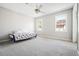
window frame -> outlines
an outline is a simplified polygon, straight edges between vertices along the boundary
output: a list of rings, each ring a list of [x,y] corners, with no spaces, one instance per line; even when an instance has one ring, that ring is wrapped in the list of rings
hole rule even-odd
[[[68,17],[67,14],[58,14],[58,15],[55,15],[55,32],[67,32],[67,18]],[[65,24],[63,28],[59,28],[57,29],[57,21],[59,21],[60,18],[62,20],[65,19],[65,23],[64,23]],[[56,18],[60,17],[59,19]],[[62,17],[63,15],[64,17]],[[63,30],[61,31],[61,29]],[[62,17],[62,18],[61,17]]]
[[[37,31],[42,31],[43,27],[43,19],[37,19],[36,22],[36,27]],[[41,26],[41,29],[38,27]],[[41,23],[40,24],[40,22],[41,22]]]

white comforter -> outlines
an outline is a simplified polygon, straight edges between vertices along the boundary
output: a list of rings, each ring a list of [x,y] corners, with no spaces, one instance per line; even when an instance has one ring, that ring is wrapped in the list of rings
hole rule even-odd
[[[14,39],[15,41],[27,39],[32,37],[36,36],[36,34],[31,32],[26,33],[25,32],[21,33],[15,33],[11,35],[10,36],[12,39],[14,35]]]
[[[15,40],[21,40],[30,38],[36,36],[36,34],[34,33],[16,33],[18,34],[14,34],[15,38]]]

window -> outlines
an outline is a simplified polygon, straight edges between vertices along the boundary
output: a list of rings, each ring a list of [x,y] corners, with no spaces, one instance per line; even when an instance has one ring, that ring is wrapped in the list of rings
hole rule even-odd
[[[43,27],[43,20],[41,19],[37,19],[36,26],[37,24],[37,31],[41,31]]]
[[[59,15],[55,16],[55,31],[62,31],[66,32],[67,30],[67,23],[66,25],[67,21],[67,14],[62,14],[64,15]]]

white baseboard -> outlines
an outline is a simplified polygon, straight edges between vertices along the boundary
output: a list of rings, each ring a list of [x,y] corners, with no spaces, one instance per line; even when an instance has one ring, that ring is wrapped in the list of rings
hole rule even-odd
[[[54,39],[67,41],[72,42],[71,39],[65,38],[59,38],[61,37],[58,38],[51,35],[43,34],[44,35],[38,34],[38,36],[46,38]]]
[[[0,42],[5,42],[10,40],[8,39],[6,40],[0,40]]]

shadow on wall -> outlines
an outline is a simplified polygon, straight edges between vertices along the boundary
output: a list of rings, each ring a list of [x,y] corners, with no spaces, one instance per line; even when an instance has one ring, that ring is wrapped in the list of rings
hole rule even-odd
[[[10,34],[7,34],[3,36],[0,36],[0,42],[7,41],[9,41],[10,40],[8,35]]]

